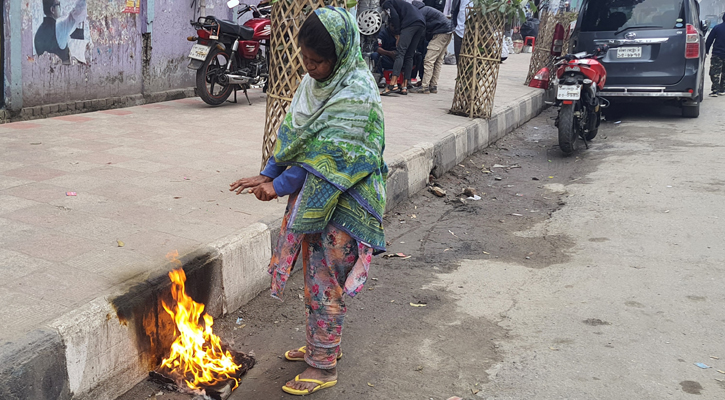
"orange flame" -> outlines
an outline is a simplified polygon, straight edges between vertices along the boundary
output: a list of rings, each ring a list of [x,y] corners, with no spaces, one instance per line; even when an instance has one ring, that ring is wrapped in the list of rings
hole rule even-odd
[[[235,363],[230,352],[222,349],[220,338],[212,332],[213,318],[209,315],[204,313],[204,304],[197,303],[185,293],[185,285],[186,277],[183,269],[179,268],[168,273],[172,283],[171,293],[176,304],[173,310],[163,301],[162,306],[175,322],[177,336],[172,344],[169,357],[163,360],[161,365],[179,374],[190,389],[199,390],[206,386],[211,386],[222,381],[234,380],[233,389],[237,388],[239,381],[233,376],[241,367]],[[181,262],[177,260],[178,252],[172,252],[166,256],[172,261],[180,266]],[[204,324],[199,324],[202,317]]]

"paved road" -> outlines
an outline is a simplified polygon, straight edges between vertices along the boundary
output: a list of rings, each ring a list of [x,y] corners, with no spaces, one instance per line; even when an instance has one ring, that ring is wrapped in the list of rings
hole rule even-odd
[[[412,259],[377,259],[366,291],[348,303],[350,311],[343,344],[345,357],[340,363],[340,384],[315,395],[317,399],[445,399],[454,395],[470,399],[682,399],[699,394],[701,399],[723,399],[725,390],[725,336],[725,229],[721,221],[725,218],[725,176],[720,133],[725,125],[725,98],[706,99],[699,119],[681,119],[674,108],[636,107],[617,121],[606,121],[591,148],[563,158],[557,147],[551,109],[491,147],[467,160],[437,182],[449,192],[445,200],[423,192],[386,216],[391,251],[412,255]],[[285,304],[262,296],[214,326],[238,348],[256,353],[258,364],[231,398],[285,399],[278,387],[304,368],[279,359],[283,351],[305,343],[299,273],[291,281]],[[465,186],[474,186],[484,199],[460,204],[454,197]],[[121,399],[128,400],[159,392],[153,385],[141,384]],[[165,393],[157,399],[182,399],[186,397]],[[409,303],[425,303],[426,307],[411,307]],[[703,363],[713,368],[701,369],[694,363]]]

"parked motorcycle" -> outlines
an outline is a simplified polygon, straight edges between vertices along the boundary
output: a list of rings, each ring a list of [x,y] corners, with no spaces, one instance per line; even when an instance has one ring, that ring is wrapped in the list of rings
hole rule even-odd
[[[604,87],[606,79],[606,69],[598,60],[604,57],[609,49],[607,45],[601,45],[591,54],[582,53],[574,54],[569,54],[555,58],[556,78],[553,82],[556,94],[556,101],[552,104],[559,108],[556,124],[558,131],[559,146],[566,155],[573,153],[577,146],[577,141],[580,137],[588,149],[587,142],[592,140],[596,137],[601,121],[602,109],[609,106],[610,102],[598,94]],[[550,87],[550,73],[549,68],[541,68],[531,81],[529,86],[546,89]]]
[[[218,19],[213,16],[199,17],[197,21],[191,21],[191,25],[197,30],[197,36],[188,37],[188,41],[196,41],[189,54],[190,62],[188,68],[197,70],[196,77],[197,94],[209,105],[221,105],[234,91],[236,103],[236,90],[243,90],[248,102],[251,106],[247,92],[251,85],[264,85],[265,91],[269,75],[268,54],[271,29],[270,18],[271,6],[262,7],[240,4],[238,0],[231,0],[227,5],[231,8],[241,6],[237,14],[237,18],[251,11],[253,18],[241,25],[231,21]],[[265,46],[265,52],[261,51],[261,46]]]

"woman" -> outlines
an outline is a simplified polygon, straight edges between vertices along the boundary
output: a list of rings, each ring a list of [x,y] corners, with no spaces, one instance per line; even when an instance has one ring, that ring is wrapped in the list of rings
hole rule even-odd
[[[230,185],[230,190],[240,193],[246,189],[260,200],[268,201],[282,195],[290,195],[278,242],[270,264],[273,297],[281,298],[285,284],[298,255],[303,259],[307,324],[307,346],[284,353],[287,360],[304,360],[309,367],[282,388],[286,393],[304,395],[335,385],[337,381],[336,362],[341,357],[340,342],[346,309],[343,294],[353,296],[360,292],[366,279],[372,255],[384,251],[385,243],[381,218],[385,207],[387,169],[382,157],[384,146],[384,124],[380,98],[373,77],[362,58],[357,26],[351,15],[343,9],[330,7],[317,10],[309,16],[300,29],[298,40],[307,73],[294,96],[288,114],[279,130],[273,157],[259,176],[239,180]]]

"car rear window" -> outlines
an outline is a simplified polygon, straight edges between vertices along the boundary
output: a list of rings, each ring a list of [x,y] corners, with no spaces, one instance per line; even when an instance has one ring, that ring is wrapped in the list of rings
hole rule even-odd
[[[671,29],[684,27],[684,0],[590,0],[583,12],[581,31],[591,32],[602,31],[618,31],[629,28],[643,27]]]

